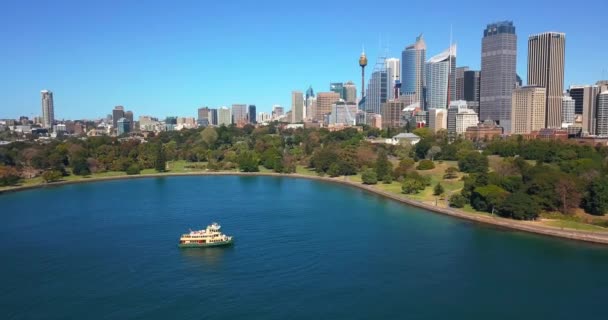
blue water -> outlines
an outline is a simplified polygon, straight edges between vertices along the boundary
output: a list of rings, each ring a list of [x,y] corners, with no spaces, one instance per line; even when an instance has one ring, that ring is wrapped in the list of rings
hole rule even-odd
[[[479,225],[405,206],[350,187],[299,179],[264,177],[166,177],[70,185],[0,195],[0,319],[312,319],[600,319],[605,318],[605,300],[608,293],[608,248],[502,230]],[[191,228],[202,228],[212,221],[221,222],[225,233],[236,236],[236,244],[230,248],[178,249],[176,245],[180,234]]]

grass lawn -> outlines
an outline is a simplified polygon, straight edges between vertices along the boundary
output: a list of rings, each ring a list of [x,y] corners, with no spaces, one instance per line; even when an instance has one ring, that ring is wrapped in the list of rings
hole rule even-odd
[[[317,174],[316,172],[311,170],[306,167],[301,165],[297,165],[296,167],[296,171],[295,173],[303,175],[312,176],[317,176]]]
[[[584,223],[574,221],[564,220],[548,220],[546,221],[542,221],[542,224],[554,227],[572,229],[584,231],[595,231],[604,232],[608,231],[608,229],[602,227]]]

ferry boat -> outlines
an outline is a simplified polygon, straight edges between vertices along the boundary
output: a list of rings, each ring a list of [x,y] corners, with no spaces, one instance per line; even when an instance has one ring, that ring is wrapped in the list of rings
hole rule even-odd
[[[182,248],[196,248],[209,247],[222,246],[229,245],[233,243],[233,236],[228,236],[223,234],[219,231],[221,227],[219,224],[214,222],[210,225],[204,230],[192,231],[192,230],[188,233],[181,236],[178,246]]]

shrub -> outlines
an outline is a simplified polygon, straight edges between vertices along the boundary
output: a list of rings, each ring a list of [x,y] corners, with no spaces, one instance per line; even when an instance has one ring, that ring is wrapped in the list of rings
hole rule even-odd
[[[416,168],[418,170],[430,170],[435,168],[434,162],[430,160],[421,160]]]
[[[449,201],[450,207],[458,208],[462,208],[466,205],[467,201],[467,199],[463,196],[460,194],[454,194],[450,197]]]
[[[384,184],[391,184],[393,182],[393,178],[391,174],[387,174],[387,175],[383,177],[383,180],[382,178]]]
[[[362,174],[362,183],[370,185],[377,184],[378,180],[377,181],[377,176],[375,170],[370,168],[371,169],[366,169]]]
[[[448,167],[445,171],[445,173],[443,177],[445,179],[454,179],[458,177],[458,173],[457,175],[458,169],[454,167]]]
[[[50,171],[45,171],[42,175],[42,179],[47,183],[54,182],[59,180],[62,178],[62,174],[60,171],[56,170],[48,170]]]
[[[434,195],[437,196],[438,196],[444,193],[445,191],[443,186],[439,183],[437,183],[434,188]]]
[[[141,169],[140,168],[137,164],[132,164],[127,168],[126,173],[128,175],[135,175],[140,174]]]

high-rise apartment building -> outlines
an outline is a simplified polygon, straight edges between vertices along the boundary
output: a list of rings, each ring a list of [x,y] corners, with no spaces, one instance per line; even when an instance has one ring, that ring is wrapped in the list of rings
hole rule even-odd
[[[313,119],[317,121],[323,121],[325,115],[331,113],[331,109],[333,104],[340,100],[340,94],[333,92],[321,92],[317,94],[317,99],[316,104],[317,104],[315,112]]]
[[[237,125],[243,125],[248,122],[247,121],[247,105],[245,104],[233,104],[232,107],[232,118],[233,116],[232,123],[233,123]]]
[[[291,120],[290,118],[291,123],[299,123],[303,122],[306,116],[305,111],[306,113],[304,102],[304,97],[302,91],[292,91],[291,113]]]
[[[600,93],[598,97],[597,112],[597,124],[596,135],[605,137],[608,136],[608,90],[607,90]]]
[[[351,81],[349,81],[344,84],[344,100],[347,102],[357,103],[357,92],[356,85]]]
[[[469,70],[464,72],[463,85],[463,98],[462,100],[466,101],[469,108],[475,110],[476,113],[479,114],[480,98],[480,71]]]
[[[512,92],[516,83],[516,68],[517,42],[516,29],[512,21],[504,21],[487,25],[482,41],[480,85],[480,118],[483,122],[488,119],[496,122],[505,129],[506,133],[511,132],[511,124]]]
[[[546,90],[544,87],[536,86],[525,86],[513,90],[512,95],[512,113],[511,117],[512,121],[512,134],[527,134],[533,131],[539,130],[545,127],[546,97]]]
[[[448,106],[448,99],[452,99],[450,97],[455,95],[451,92],[453,83],[455,92],[455,70],[454,70],[456,62],[456,46],[454,45],[443,52],[431,58],[426,64],[426,109],[437,109],[441,108],[446,109]]]
[[[48,90],[42,90],[41,93],[42,118],[42,124],[44,128],[52,128],[54,121],[54,108],[53,93]]]
[[[528,72],[527,79],[528,85],[535,86],[540,86],[546,88],[546,120],[545,127],[550,128],[560,128],[562,123],[562,101],[564,85],[565,43],[565,33],[548,32],[530,36],[528,42]]]
[[[218,125],[223,125],[228,126],[232,124],[232,113],[230,108],[225,107],[221,107],[217,109],[218,119]]]
[[[574,123],[575,115],[575,101],[572,97],[568,96],[563,96],[562,99],[562,123],[568,124],[572,124]]]

